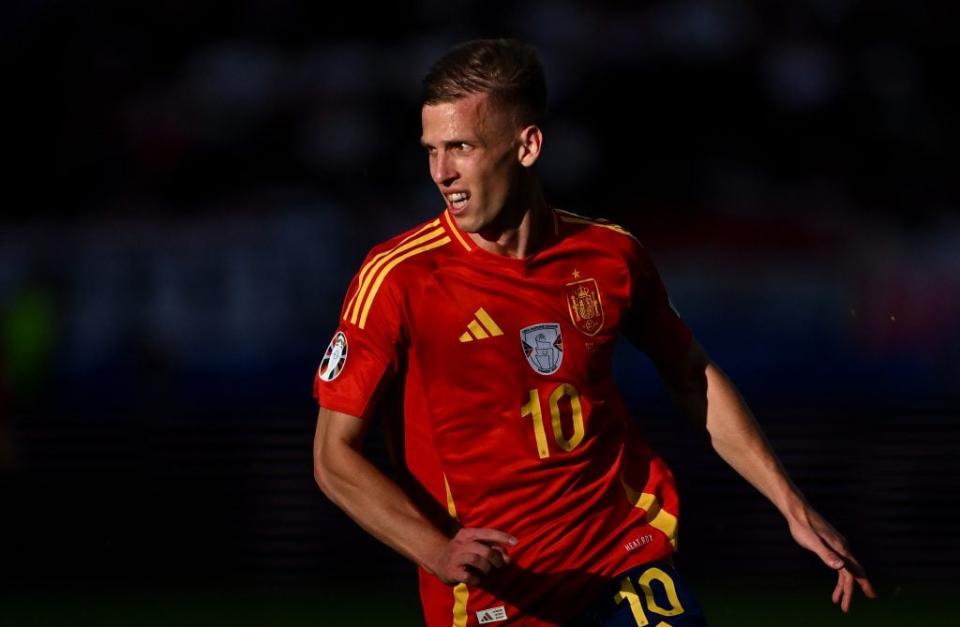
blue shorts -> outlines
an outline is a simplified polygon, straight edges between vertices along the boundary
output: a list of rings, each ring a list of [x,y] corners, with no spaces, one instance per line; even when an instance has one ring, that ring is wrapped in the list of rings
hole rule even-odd
[[[681,627],[706,627],[707,623],[701,609],[687,585],[669,561],[650,563],[636,567],[614,578],[600,597],[576,620],[567,627]]]

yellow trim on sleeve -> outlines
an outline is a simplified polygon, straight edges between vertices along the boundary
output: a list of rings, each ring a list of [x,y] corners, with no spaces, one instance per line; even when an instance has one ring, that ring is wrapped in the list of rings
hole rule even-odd
[[[356,313],[359,309],[363,298],[363,294],[369,284],[370,273],[378,268],[385,262],[387,257],[416,245],[412,240],[425,231],[439,226],[439,219],[435,219],[402,240],[397,246],[377,254],[362,267],[358,279],[358,288],[345,309],[343,320],[347,321],[352,307],[354,309],[352,322],[356,325]],[[434,231],[430,236],[435,236],[440,231]],[[420,241],[425,238],[419,238],[415,241]]]
[[[366,299],[359,321],[359,326],[361,329],[365,328],[366,321],[373,302],[382,283],[385,278],[393,268],[401,262],[415,255],[443,246],[451,241],[450,236],[445,236],[438,240],[435,240],[406,252],[398,256],[393,257],[391,261],[384,266],[371,287],[369,294]],[[421,240],[428,239],[428,236],[424,236]]]
[[[619,225],[612,223],[601,221],[571,213],[563,210],[556,210],[560,220],[568,223],[581,224],[586,224],[608,229],[629,237],[635,240],[638,240],[634,235]]]
[[[361,309],[365,302],[369,303],[367,296],[372,284],[379,271],[393,259],[402,256],[404,252],[417,247],[437,237],[444,232],[441,226],[417,238],[400,245],[393,249],[370,265],[369,273],[363,280],[358,290],[358,297],[351,315],[351,323],[357,324]]]

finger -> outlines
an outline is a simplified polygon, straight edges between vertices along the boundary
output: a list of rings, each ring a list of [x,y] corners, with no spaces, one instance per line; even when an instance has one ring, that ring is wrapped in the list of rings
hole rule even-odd
[[[867,578],[865,570],[852,554],[846,553],[843,557],[845,564],[845,568],[852,574],[854,581],[861,589],[868,598],[876,598],[876,594],[871,583]]]
[[[484,574],[488,573],[493,567],[492,563],[486,558],[475,552],[463,554],[459,562],[464,565],[468,566]]]
[[[873,599],[877,597],[877,595],[870,581],[865,577],[857,577],[856,582],[867,597]]]
[[[828,567],[835,569],[841,569],[846,563],[848,557],[852,559],[847,547],[846,540],[828,524],[824,522],[821,528],[814,529],[816,539],[812,544],[811,550],[815,552]]]
[[[517,540],[514,536],[498,530],[485,528],[471,528],[464,530],[468,539],[508,546],[513,546],[517,544]]]
[[[499,547],[490,547],[489,557],[487,558],[491,563],[494,567],[499,568],[503,567],[505,563],[505,555]]]
[[[500,555],[502,560],[504,564],[508,564],[512,561],[506,550],[501,547],[495,544],[492,548]]]
[[[853,577],[848,570],[845,569],[841,571],[841,576],[843,580],[843,590],[841,598],[841,609],[844,613],[848,613],[853,595]]]
[[[833,591],[831,598],[833,603],[837,604],[840,602],[843,585],[843,579],[841,573],[838,572],[837,577],[837,582]]]
[[[499,553],[485,544],[481,544],[478,542],[473,542],[465,547],[461,563],[466,564],[480,571],[485,574],[490,572],[495,567],[503,566],[503,561]]]
[[[476,575],[482,575],[488,573],[495,567],[499,568],[504,565],[504,553],[500,549],[475,541],[459,545],[452,557],[454,563],[461,567],[465,567]]]
[[[864,569],[852,554],[846,552],[843,556],[847,569],[856,577],[861,578],[865,578],[866,574]]]
[[[472,542],[463,548],[466,551],[471,552],[480,557],[484,562],[489,563],[491,567],[502,567],[504,564],[502,549],[479,542]],[[489,572],[490,568],[488,567],[483,572]]]
[[[829,548],[841,555],[849,555],[848,545],[845,537],[835,530],[831,528],[829,531],[820,529],[818,534],[820,537]]]
[[[876,593],[871,583],[867,578],[865,570],[852,554],[847,553],[844,557],[846,563],[845,567],[851,574],[855,582],[861,589],[867,598],[876,598]]]

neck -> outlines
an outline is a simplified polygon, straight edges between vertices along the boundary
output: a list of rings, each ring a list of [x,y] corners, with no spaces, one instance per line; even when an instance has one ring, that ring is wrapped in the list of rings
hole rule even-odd
[[[522,259],[536,252],[547,239],[552,222],[550,213],[539,185],[535,184],[520,194],[516,200],[503,208],[495,222],[477,233],[469,233],[470,238],[479,247],[489,252],[503,256]]]

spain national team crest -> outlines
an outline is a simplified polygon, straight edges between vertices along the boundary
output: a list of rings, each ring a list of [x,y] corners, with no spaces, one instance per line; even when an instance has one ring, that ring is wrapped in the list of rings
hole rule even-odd
[[[604,316],[602,302],[598,285],[594,278],[585,279],[566,284],[566,298],[571,320],[575,327],[590,336],[596,335],[602,327],[604,322]]]
[[[319,368],[318,372],[318,376],[321,380],[329,382],[336,378],[342,370],[347,357],[347,340],[344,332],[338,332],[331,341],[326,351]]]
[[[521,341],[523,350],[530,366],[537,372],[544,375],[552,374],[558,370],[563,360],[563,346],[560,325],[556,323],[540,323],[521,329]]]

